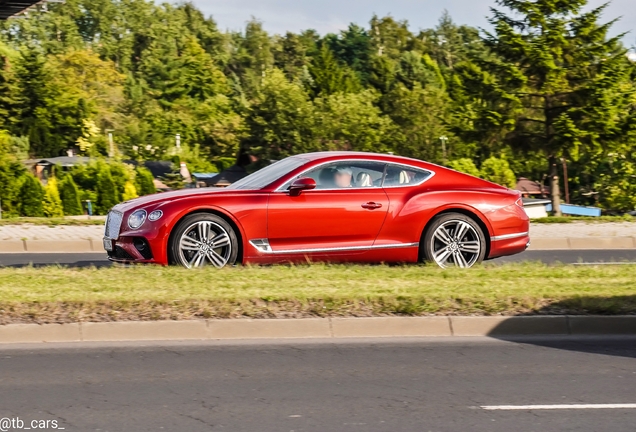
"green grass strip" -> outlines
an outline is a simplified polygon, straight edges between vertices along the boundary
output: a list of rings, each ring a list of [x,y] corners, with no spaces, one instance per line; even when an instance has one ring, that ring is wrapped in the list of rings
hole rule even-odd
[[[73,269],[60,267],[0,269],[0,323],[19,322],[53,322],[211,318],[410,315],[577,314],[636,314],[636,266],[626,265],[592,266],[548,266],[537,263],[499,265],[487,265],[467,270],[457,269],[442,270],[431,266],[376,266],[330,265],[257,267],[191,270],[153,266],[142,266],[129,268]]]

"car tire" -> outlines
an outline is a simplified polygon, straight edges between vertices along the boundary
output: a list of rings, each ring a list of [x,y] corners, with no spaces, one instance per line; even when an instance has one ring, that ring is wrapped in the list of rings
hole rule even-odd
[[[426,262],[435,264],[442,268],[455,267],[469,268],[483,261],[485,257],[487,245],[485,236],[480,226],[469,216],[459,213],[444,213],[434,217],[426,231],[420,244],[421,258]]]
[[[185,217],[174,229],[168,248],[170,263],[189,268],[209,266],[220,268],[235,265],[238,254],[238,240],[235,231],[227,221],[217,215],[206,213],[197,213]]]

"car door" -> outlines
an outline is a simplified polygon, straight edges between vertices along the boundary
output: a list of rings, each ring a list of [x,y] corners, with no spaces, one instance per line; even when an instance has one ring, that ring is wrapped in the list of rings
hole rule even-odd
[[[341,161],[322,165],[300,176],[316,179],[317,189],[303,191],[299,196],[292,196],[284,190],[270,194],[267,213],[267,228],[269,244],[274,252],[289,251],[325,250],[326,251],[351,248],[363,248],[372,246],[385,220],[389,204],[387,195],[381,186],[385,163],[370,161]],[[336,184],[333,177],[351,171],[351,181],[349,186]]]

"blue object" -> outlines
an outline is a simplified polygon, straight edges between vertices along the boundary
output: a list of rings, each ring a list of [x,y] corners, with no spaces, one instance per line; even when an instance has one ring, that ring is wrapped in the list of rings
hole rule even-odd
[[[569,204],[561,204],[560,207],[563,214],[582,216],[588,216],[597,217],[601,216],[601,208],[581,206]],[[549,212],[552,211],[552,204],[547,204],[545,209]]]

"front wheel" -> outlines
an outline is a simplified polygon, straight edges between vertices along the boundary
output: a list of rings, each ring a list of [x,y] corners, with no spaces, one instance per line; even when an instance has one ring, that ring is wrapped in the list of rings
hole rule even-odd
[[[432,262],[443,268],[454,267],[469,268],[483,261],[486,251],[486,241],[482,230],[472,218],[460,213],[446,213],[435,217],[424,237],[420,246],[425,261]]]
[[[202,267],[209,265],[219,268],[235,264],[238,253],[238,242],[236,234],[230,225],[222,218],[212,214],[200,213],[187,216],[178,224],[171,238],[169,249],[170,261],[187,268]]]

